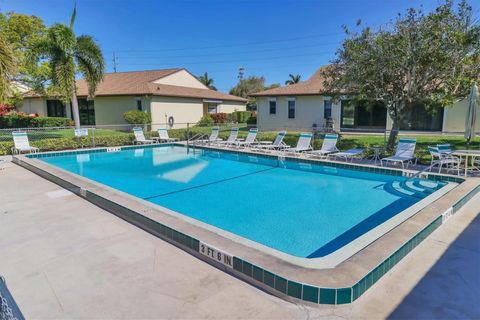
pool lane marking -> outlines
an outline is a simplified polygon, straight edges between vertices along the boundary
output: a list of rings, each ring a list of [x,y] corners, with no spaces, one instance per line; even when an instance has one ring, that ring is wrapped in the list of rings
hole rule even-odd
[[[148,200],[159,197],[173,194],[186,191],[211,185],[217,184],[236,179],[241,178],[255,174],[261,173],[272,170],[277,169],[279,168],[277,167],[273,167],[261,170],[252,172],[245,174],[233,177],[215,181],[208,183],[179,190],[169,192],[165,193],[141,198],[144,200]]]

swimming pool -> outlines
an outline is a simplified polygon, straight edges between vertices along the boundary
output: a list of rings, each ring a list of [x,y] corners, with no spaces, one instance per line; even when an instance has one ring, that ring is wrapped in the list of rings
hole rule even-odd
[[[445,186],[446,182],[407,178],[400,176],[339,168],[325,165],[266,156],[201,149],[194,150],[174,145],[165,145],[157,147],[137,148],[125,148],[118,152],[98,152],[74,154],[55,154],[43,156],[39,160],[169,209],[193,219],[282,253],[296,257],[313,259],[329,255],[391,220]]]

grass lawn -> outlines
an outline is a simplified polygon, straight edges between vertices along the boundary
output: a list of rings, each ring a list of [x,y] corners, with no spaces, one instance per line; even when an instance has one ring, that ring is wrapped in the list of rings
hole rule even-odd
[[[29,140],[33,141],[41,139],[69,138],[74,138],[74,129],[60,129],[58,130],[34,130],[28,131]],[[131,132],[118,131],[107,129],[95,129],[95,137],[106,136],[122,136],[129,135]],[[12,136],[11,131],[0,131],[0,141],[12,141]],[[89,135],[92,135],[92,130],[89,130]]]

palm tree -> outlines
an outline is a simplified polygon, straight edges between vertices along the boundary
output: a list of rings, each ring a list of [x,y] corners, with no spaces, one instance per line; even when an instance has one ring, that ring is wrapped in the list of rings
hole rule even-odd
[[[75,77],[77,70],[81,73],[87,82],[89,97],[93,97],[97,87],[103,78],[105,62],[100,47],[91,36],[83,35],[76,37],[73,30],[73,26],[76,14],[76,9],[74,9],[69,27],[63,24],[55,24],[48,29],[46,37],[39,42],[35,47],[35,53],[39,56],[48,60],[52,71],[51,79],[57,93],[65,103],[72,102],[72,110],[76,128],[80,127],[78,104],[76,92],[76,82]]]
[[[297,74],[298,75],[289,74],[289,79],[286,81],[285,82],[286,85],[289,85],[299,83],[301,79],[301,75]]]
[[[213,90],[217,90],[217,88],[213,85],[214,81],[211,77],[210,79],[207,72],[204,73],[204,74],[198,77],[198,80],[202,83],[209,88]]]
[[[3,36],[0,36],[0,103],[3,104],[7,103],[11,93],[11,79],[17,67],[15,57],[12,49],[9,44]]]

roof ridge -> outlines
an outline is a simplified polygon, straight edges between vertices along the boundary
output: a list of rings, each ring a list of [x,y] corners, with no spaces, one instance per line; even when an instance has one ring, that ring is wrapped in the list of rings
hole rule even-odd
[[[176,68],[171,68],[159,69],[143,70],[131,71],[127,71],[113,72],[103,73],[106,75],[114,74],[127,73],[144,73],[148,72],[165,71],[179,71],[184,69],[186,68],[180,67]]]

